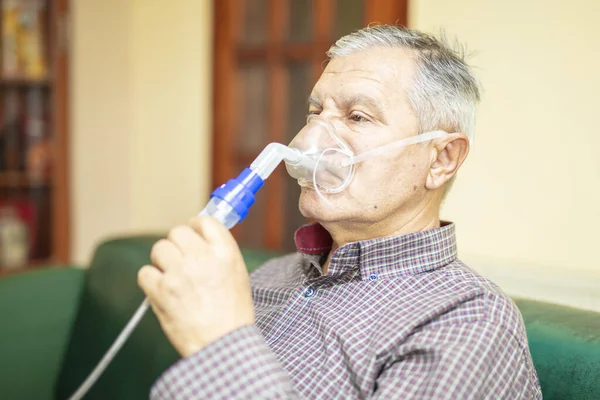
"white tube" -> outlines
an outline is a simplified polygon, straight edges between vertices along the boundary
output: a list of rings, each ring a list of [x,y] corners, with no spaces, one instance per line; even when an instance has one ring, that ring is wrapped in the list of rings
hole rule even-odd
[[[352,157],[351,161],[346,164],[345,166],[356,164],[381,155],[387,152],[398,149],[403,147],[422,142],[438,138],[447,135],[447,132],[443,131],[433,131],[413,136],[384,145],[377,148]]]
[[[146,298],[137,309],[130,320],[101,360],[92,372],[69,399],[70,400],[78,400],[82,398],[97,380],[121,348],[140,321],[149,307],[149,300]]]

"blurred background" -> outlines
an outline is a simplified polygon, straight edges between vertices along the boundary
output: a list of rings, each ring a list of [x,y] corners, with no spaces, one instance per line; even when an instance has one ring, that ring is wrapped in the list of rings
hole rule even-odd
[[[450,38],[458,38],[472,53],[470,60],[484,87],[473,148],[443,209],[443,218],[456,222],[460,258],[513,294],[600,311],[600,261],[595,248],[600,220],[600,161],[596,154],[600,141],[597,128],[600,86],[599,2],[591,0],[452,0],[121,0],[2,0],[0,63],[0,275],[60,262],[88,263],[96,245],[107,237],[163,232],[197,214],[214,188],[239,173],[269,141],[288,142],[305,122],[307,96],[321,71],[326,50],[338,37],[371,23],[397,23],[436,34],[442,28]],[[293,252],[293,231],[304,222],[297,209],[298,187],[280,167],[267,183],[247,219],[233,231],[242,247]]]

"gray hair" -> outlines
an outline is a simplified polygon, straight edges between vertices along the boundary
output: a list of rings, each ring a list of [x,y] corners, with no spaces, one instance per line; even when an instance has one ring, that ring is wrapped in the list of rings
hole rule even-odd
[[[445,38],[437,39],[431,35],[399,26],[389,25],[379,25],[364,28],[341,38],[328,50],[327,55],[329,59],[346,56],[352,53],[363,51],[378,47],[402,48],[411,51],[415,56],[416,71],[412,88],[408,90],[407,96],[419,122],[419,131],[423,132],[440,129],[450,132],[461,132],[467,135],[470,141],[473,141],[475,118],[475,108],[480,99],[479,82],[466,62],[463,49],[458,46],[450,46]]]

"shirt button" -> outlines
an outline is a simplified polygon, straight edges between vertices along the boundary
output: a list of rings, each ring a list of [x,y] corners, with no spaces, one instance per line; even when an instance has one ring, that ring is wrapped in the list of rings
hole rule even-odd
[[[369,280],[373,281],[378,279],[378,274],[374,273],[369,275]]]
[[[304,297],[309,298],[313,296],[314,296],[315,292],[316,291],[312,288],[309,288],[304,291]]]

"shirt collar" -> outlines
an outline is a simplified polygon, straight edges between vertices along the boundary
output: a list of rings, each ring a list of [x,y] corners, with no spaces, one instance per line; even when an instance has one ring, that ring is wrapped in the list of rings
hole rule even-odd
[[[455,260],[457,256],[455,232],[455,225],[450,222],[442,222],[441,227],[425,231],[396,236],[371,239],[346,244],[335,251],[330,261],[329,270],[329,275],[337,275],[359,267],[362,280],[373,280],[384,277],[412,275],[435,269],[448,264]],[[331,250],[332,238],[326,229],[316,222],[299,228],[295,234],[295,241],[298,252],[310,256],[322,255],[327,253]]]

